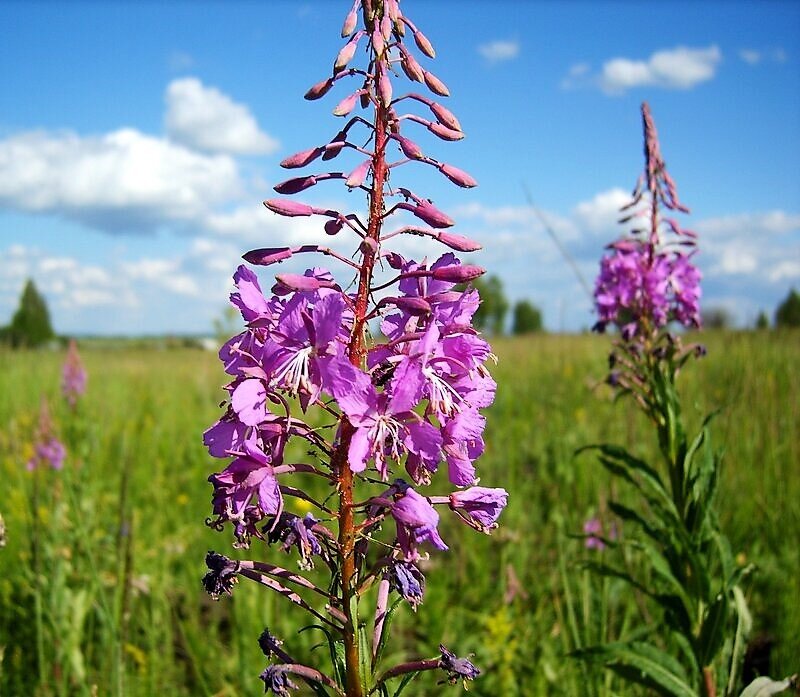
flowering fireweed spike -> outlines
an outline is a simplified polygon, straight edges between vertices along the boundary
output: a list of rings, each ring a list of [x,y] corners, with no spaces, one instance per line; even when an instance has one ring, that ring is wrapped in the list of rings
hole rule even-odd
[[[629,680],[665,693],[709,696],[738,694],[738,674],[747,640],[743,629],[748,612],[741,583],[749,572],[747,568],[734,569],[730,545],[721,531],[714,498],[720,475],[720,453],[712,448],[708,416],[697,435],[687,433],[677,388],[677,375],[690,358],[705,353],[698,345],[684,346],[679,330],[700,328],[700,274],[694,264],[698,236],[683,229],[677,219],[663,215],[689,212],[678,198],[676,186],[666,169],[649,106],[642,104],[645,165],[620,222],[636,221],[637,229],[608,245],[595,286],[596,331],[617,331],[609,360],[608,384],[618,393],[631,396],[650,421],[660,455],[656,463],[645,462],[622,446],[607,444],[590,446],[600,454],[599,461],[622,487],[631,486],[636,503],[609,501],[609,507],[627,526],[622,537],[614,520],[606,528],[597,517],[585,521],[582,538],[593,555],[603,551],[603,563],[588,561],[589,568],[628,583],[640,592],[659,630],[657,643],[649,643],[647,627],[631,628],[638,641],[577,648],[574,654],[588,661],[599,662]]]
[[[41,404],[39,418],[34,446],[34,453],[26,466],[30,472],[42,466],[46,465],[56,470],[62,470],[66,454],[66,448],[54,433],[53,426],[47,402],[43,397]]]
[[[343,92],[334,99],[334,113],[350,119],[332,139],[285,158],[280,165],[294,170],[338,158],[337,171],[300,174],[275,186],[280,198],[265,199],[266,215],[311,218],[329,235],[351,235],[353,255],[297,240],[291,246],[254,248],[243,256],[252,266],[295,265],[301,253],[334,257],[351,277],[336,278],[321,265],[278,273],[270,293],[249,265],[236,268],[231,303],[242,313],[243,329],[218,352],[229,380],[223,414],[203,435],[211,456],[226,460],[208,479],[213,487],[210,528],[231,531],[235,548],[271,548],[274,554],[290,555],[292,562],[234,560],[211,551],[202,585],[215,599],[232,593],[237,582],[256,583],[281,596],[329,641],[333,665],[302,666],[266,631],[260,644],[273,663],[260,674],[267,692],[287,696],[300,680],[351,697],[403,692],[410,673],[441,668],[448,683],[474,679],[480,671],[442,646],[439,656],[386,667],[382,662],[396,605],[403,600],[415,611],[422,604],[427,581],[419,562],[449,549],[438,529],[440,515],[450,515],[482,533],[494,529],[509,497],[504,489],[477,487],[476,461],[484,451],[482,409],[492,404],[496,385],[484,362],[494,354],[471,323],[481,298],[469,284],[485,272],[480,266],[464,263],[453,253],[480,250],[478,243],[447,230],[456,222],[434,202],[399,184],[408,168],[433,166],[461,190],[477,185],[466,171],[421,153],[414,130],[428,129],[447,141],[464,138],[458,118],[432,96],[405,92],[408,86],[394,64],[398,59],[408,80],[442,97],[448,93],[444,83],[419,64],[436,55],[428,38],[401,12],[399,0],[353,0],[340,30],[345,42],[335,58],[332,74],[308,89],[305,99],[320,100],[341,81]],[[354,201],[355,210],[368,210],[368,219],[289,198],[336,185],[351,193],[366,192],[367,200]],[[401,234],[417,234],[449,249],[421,261],[405,258],[388,245]],[[372,277],[377,263],[395,270],[397,278],[381,286]],[[398,116],[394,106],[402,100],[425,113]],[[311,458],[308,463],[287,462],[285,453],[305,450]],[[381,340],[367,342],[367,322],[379,322]],[[310,487],[321,479],[336,493],[326,498]],[[368,587],[377,584],[377,607],[365,608]],[[330,576],[325,583],[304,574],[313,567]],[[444,490],[437,496],[427,492],[433,481]],[[293,512],[298,499],[307,514],[303,518]],[[408,212],[425,224],[408,226]],[[302,448],[286,446],[291,441],[305,441]],[[406,159],[392,163],[399,149]],[[397,687],[386,683],[400,676]]]
[[[77,344],[74,339],[70,341],[67,356],[62,371],[62,393],[70,408],[74,410],[77,406],[78,398],[85,393],[87,380],[87,374],[82,363],[78,351]]]

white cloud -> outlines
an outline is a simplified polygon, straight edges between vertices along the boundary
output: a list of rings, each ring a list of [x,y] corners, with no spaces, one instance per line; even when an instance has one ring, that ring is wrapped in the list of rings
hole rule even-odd
[[[738,53],[741,60],[749,65],[754,66],[764,62],[769,62],[782,64],[788,60],[788,56],[785,50],[781,47],[773,47],[775,48],[761,50],[749,48],[740,49]]]
[[[279,146],[278,142],[259,128],[257,121],[246,106],[236,102],[216,88],[203,85],[197,78],[189,77],[174,80],[168,86],[166,92],[167,112],[165,118],[167,132],[170,138],[191,148],[214,153],[224,153],[238,155],[249,155],[268,154],[275,152]]]
[[[622,214],[620,209],[631,201],[630,193],[618,187],[616,187],[596,194],[591,200],[579,202],[573,210],[574,217],[581,223],[583,228],[595,232],[612,232],[619,228],[618,221]]]
[[[518,41],[514,40],[495,40],[478,46],[478,51],[482,57],[490,63],[497,63],[512,60],[518,56],[520,51],[520,45]]]
[[[772,283],[779,283],[785,280],[791,280],[796,281],[800,279],[800,261],[792,259],[788,259],[775,263],[770,270],[769,268],[768,277]]]
[[[721,51],[717,46],[713,45],[706,48],[692,48],[681,46],[671,49],[654,52],[647,60],[636,60],[622,57],[609,60],[604,64],[597,82],[604,91],[610,94],[619,94],[636,87],[651,86],[674,89],[688,89],[713,78],[722,59]]]
[[[227,155],[208,155],[194,152],[180,145],[130,129],[122,129],[100,136],[80,136],[71,132],[23,132],[0,141],[0,206],[27,212],[55,214],[110,232],[154,229],[166,222],[191,221],[199,217],[212,206],[240,193],[242,186],[236,162]]]
[[[710,218],[699,222],[691,226],[704,237],[721,240],[728,240],[735,237],[741,237],[759,241],[763,244],[767,236],[779,236],[794,232],[800,232],[800,214],[788,213],[782,210],[775,210],[759,213],[746,213]]]
[[[762,59],[762,55],[760,51],[752,49],[741,49],[739,52],[740,59],[751,65],[755,65],[759,63]]]

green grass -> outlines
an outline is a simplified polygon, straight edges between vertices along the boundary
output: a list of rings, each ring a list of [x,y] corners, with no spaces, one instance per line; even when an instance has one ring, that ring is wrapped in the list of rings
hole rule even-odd
[[[286,648],[308,661],[324,661],[324,652],[311,649],[320,636],[295,634],[305,619],[280,599],[248,582],[241,583],[232,597],[213,604],[199,587],[208,548],[231,554],[230,536],[207,529],[211,488],[205,478],[220,466],[205,453],[200,433],[218,417],[224,375],[214,356],[200,351],[85,351],[82,356],[89,373],[89,389],[76,418],[70,415],[58,394],[62,355],[49,353],[0,353],[0,510],[7,524],[8,544],[0,553],[0,695],[18,695],[257,695],[263,691],[257,676],[265,664],[255,641],[265,625],[286,641]],[[427,564],[428,592],[418,613],[400,612],[389,653],[397,657],[433,656],[440,641],[461,655],[472,652],[484,673],[471,688],[476,695],[636,694],[564,657],[568,650],[631,631],[642,609],[625,587],[590,580],[576,563],[588,553],[573,536],[589,515],[606,515],[605,502],[614,485],[589,455],[573,457],[578,447],[600,441],[623,442],[643,456],[652,457],[656,449],[650,429],[628,402],[616,402],[602,381],[608,344],[603,337],[539,336],[496,342],[498,397],[488,414],[487,451],[478,468],[484,486],[504,486],[512,496],[495,535],[484,537],[443,515],[442,534],[452,551],[433,555]],[[728,333],[704,335],[710,355],[688,366],[680,382],[687,422],[697,426],[706,412],[719,408],[712,437],[726,451],[718,509],[739,561],[759,566],[747,592],[757,634],[769,634],[776,641],[771,669],[775,676],[797,672],[800,653],[800,438],[800,334]],[[46,395],[71,453],[63,472],[26,471],[41,396]],[[444,693],[431,679],[410,694]],[[255,548],[238,556],[275,557],[276,551]]]

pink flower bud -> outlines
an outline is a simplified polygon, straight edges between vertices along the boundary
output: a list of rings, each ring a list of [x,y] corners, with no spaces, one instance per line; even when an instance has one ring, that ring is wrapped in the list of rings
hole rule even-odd
[[[308,176],[289,179],[274,186],[274,190],[278,193],[283,194],[294,194],[309,188],[317,183],[317,178],[314,176]]]
[[[459,186],[466,188],[471,188],[477,186],[477,181],[467,173],[455,167],[445,163],[439,163],[438,168],[446,177]]]
[[[328,78],[314,85],[308,90],[304,96],[305,99],[310,101],[318,99],[325,95],[329,91],[333,84],[332,78]]]
[[[388,11],[385,11],[381,23],[381,32],[383,37],[385,41],[389,41],[391,37],[392,25],[393,20]]]
[[[357,21],[357,12],[358,8],[361,3],[361,0],[355,0],[354,4],[345,19],[342,27],[341,34],[343,38],[349,37],[354,31]]]
[[[450,93],[449,90],[445,84],[429,71],[423,71],[424,81],[428,88],[433,92],[441,96],[449,97]]]
[[[295,274],[281,274],[276,276],[276,281],[283,286],[292,291],[314,291],[324,287],[333,287],[333,283],[329,281],[325,281],[315,277]]]
[[[377,250],[379,245],[377,241],[370,237],[365,237],[361,242],[360,246],[360,250],[362,254],[370,253],[374,254]]]
[[[403,153],[410,159],[422,159],[424,156],[420,147],[415,143],[409,139],[397,134],[393,134],[391,137],[397,141]]]
[[[332,236],[338,234],[341,230],[344,224],[343,220],[337,219],[331,219],[326,222],[324,226],[325,233]]]
[[[410,207],[411,212],[417,217],[421,219],[432,227],[437,228],[445,228],[450,227],[455,223],[452,219],[444,213],[428,202],[423,200],[418,205]]]
[[[392,99],[392,83],[386,70],[382,70],[378,82],[378,91],[382,102],[387,108],[390,104]]]
[[[313,214],[314,210],[311,206],[288,199],[271,199],[263,202],[268,209],[280,215],[290,217],[305,216],[309,216]]]
[[[449,247],[458,251],[467,252],[476,251],[482,248],[480,244],[466,237],[460,235],[444,232],[440,232],[438,236],[439,241]]]
[[[287,247],[281,248],[265,248],[252,250],[243,255],[243,259],[252,264],[257,265],[268,265],[280,262],[291,257],[292,253],[291,248]]]
[[[393,304],[402,310],[416,316],[422,316],[430,314],[432,309],[430,303],[423,298],[415,296],[405,296],[401,297],[394,297],[386,298],[385,302],[389,304]]]
[[[464,138],[463,132],[450,129],[437,122],[430,122],[426,124],[429,131],[430,131],[442,139],[450,141],[457,141]]]
[[[371,38],[371,42],[374,50],[377,57],[380,57],[384,51],[385,45],[384,37],[382,33],[378,27],[372,33]]]
[[[385,255],[385,258],[390,267],[399,271],[405,263],[405,259],[399,254],[395,252],[390,252]]]
[[[476,265],[460,264],[458,265],[444,266],[432,270],[430,275],[434,279],[448,282],[461,283],[470,281],[479,277],[485,273],[485,269]]]
[[[432,45],[422,32],[418,30],[414,32],[414,39],[416,44],[420,51],[430,58],[435,58],[435,51]]]
[[[430,102],[429,107],[440,123],[449,128],[458,131],[462,131],[461,125],[455,115],[442,105],[436,102]]]
[[[372,164],[372,159],[367,159],[349,174],[345,182],[346,185],[350,188],[354,188],[362,185],[367,175]]]
[[[288,169],[304,167],[322,154],[324,149],[317,147],[308,150],[302,151],[288,157],[281,161],[280,166]]]
[[[358,44],[358,42],[365,32],[361,30],[352,37],[339,52],[335,61],[333,70],[335,75],[343,70],[353,57]]]
[[[424,81],[424,73],[422,68],[413,56],[401,45],[400,47],[401,55],[401,66],[404,72],[409,79],[420,83]]]
[[[336,116],[346,116],[352,111],[360,94],[360,90],[344,98],[333,110],[333,114]]]
[[[326,161],[335,158],[341,151],[345,144],[347,135],[346,131],[342,130],[337,133],[327,146],[325,146],[323,155],[321,160]]]

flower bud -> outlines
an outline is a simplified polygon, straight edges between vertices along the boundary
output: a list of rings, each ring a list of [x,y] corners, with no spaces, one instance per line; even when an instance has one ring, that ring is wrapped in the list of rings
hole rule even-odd
[[[385,258],[390,267],[397,270],[401,269],[405,263],[405,259],[399,254],[395,252],[390,252],[385,255]]]
[[[326,222],[324,226],[325,233],[332,236],[338,234],[341,230],[344,224],[343,220],[337,219],[331,219]]]
[[[243,255],[243,259],[248,262],[255,265],[263,265],[265,266],[284,261],[292,256],[291,248],[286,247],[280,248],[265,248],[252,250]]]
[[[353,57],[358,44],[358,42],[365,32],[361,30],[354,35],[339,52],[335,61],[333,70],[335,75],[343,70]]]
[[[276,281],[281,285],[290,290],[303,292],[314,291],[324,287],[329,288],[335,285],[330,281],[326,281],[315,277],[296,274],[281,274],[276,276]]]
[[[403,153],[410,159],[422,159],[424,156],[422,150],[416,143],[405,137],[398,134],[393,134],[391,137],[397,141]]]
[[[415,206],[409,206],[409,210],[416,216],[428,224],[435,228],[445,228],[450,227],[455,223],[452,219],[444,213],[428,202],[423,200]]]
[[[457,131],[461,131],[463,130],[458,120],[452,112],[442,105],[436,102],[430,102],[429,107],[440,123],[449,128]]]
[[[423,71],[424,82],[431,91],[441,96],[449,96],[450,94],[449,90],[445,84],[429,71]]]
[[[459,283],[467,282],[476,279],[485,273],[485,269],[476,265],[462,264],[445,266],[431,270],[430,276],[434,279],[448,282]]]
[[[349,174],[345,183],[350,188],[358,187],[362,185],[367,175],[372,164],[372,159],[367,159]]]
[[[333,110],[333,114],[336,116],[346,116],[352,111],[360,94],[360,90],[344,98]]]
[[[404,296],[400,297],[385,298],[386,302],[396,305],[400,309],[407,312],[412,315],[417,316],[422,316],[430,314],[432,310],[430,303],[423,298],[416,296]]]
[[[321,160],[326,161],[335,158],[341,151],[345,144],[347,136],[346,131],[342,130],[337,133],[327,146],[326,144]]]
[[[380,57],[385,49],[385,42],[384,37],[380,29],[376,28],[372,33],[371,37],[371,41],[376,57]]]
[[[476,251],[482,248],[480,244],[466,237],[459,235],[446,232],[440,232],[438,235],[438,240],[447,246],[458,251],[467,252]]]
[[[392,25],[392,18],[389,12],[385,10],[381,23],[380,27],[381,33],[385,41],[389,41],[391,37]]]
[[[400,44],[401,58],[401,67],[409,80],[422,83],[424,80],[424,73],[422,68],[413,56]]]
[[[420,51],[430,58],[435,58],[435,51],[432,45],[422,32],[418,30],[414,32],[414,39],[416,44]]]
[[[325,95],[329,91],[333,84],[332,78],[328,78],[314,85],[308,90],[304,96],[305,99],[310,101],[318,99]]]
[[[439,163],[438,168],[446,177],[459,186],[466,188],[471,188],[477,186],[477,181],[467,173],[457,168],[445,163]]]
[[[306,177],[301,177],[289,179],[274,186],[274,190],[278,193],[283,194],[294,194],[309,188],[317,183],[317,179],[314,175]]]
[[[324,149],[317,147],[308,150],[302,151],[288,157],[281,161],[280,166],[287,169],[304,167],[322,154]]]
[[[453,141],[457,141],[464,138],[463,132],[450,129],[437,122],[428,122],[426,126],[429,130],[443,140]]]
[[[313,207],[302,203],[287,199],[271,199],[263,202],[268,209],[280,215],[289,217],[306,216],[312,215],[314,211]]]
[[[357,21],[357,13],[358,7],[361,3],[361,0],[355,0],[354,4],[345,19],[342,27],[341,34],[342,38],[349,37],[355,29]]]
[[[365,237],[361,242],[359,246],[362,254],[372,253],[374,254],[378,249],[379,244],[376,240],[371,237]]]
[[[382,103],[387,107],[391,104],[392,96],[392,85],[387,71],[382,69],[378,82],[378,90]]]

